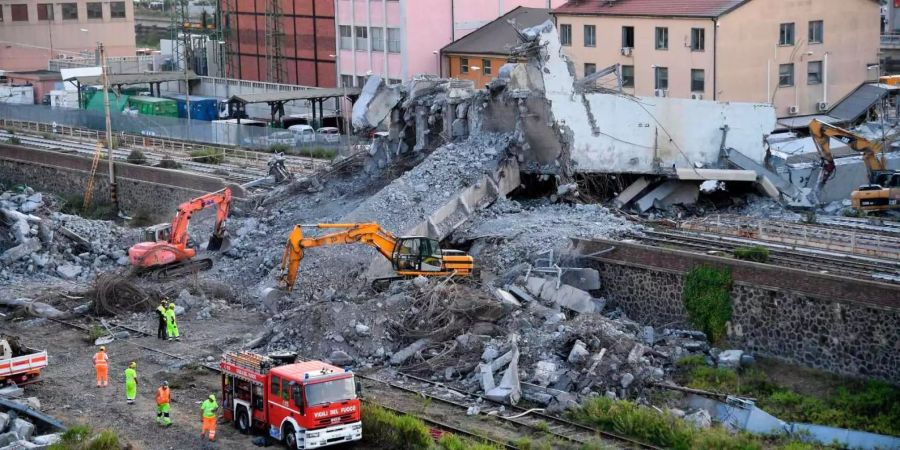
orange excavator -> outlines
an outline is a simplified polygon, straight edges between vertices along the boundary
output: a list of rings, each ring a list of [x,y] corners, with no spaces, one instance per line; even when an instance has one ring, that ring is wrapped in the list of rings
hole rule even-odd
[[[145,238],[149,241],[136,244],[128,250],[129,259],[135,271],[142,275],[148,275],[160,279],[177,276],[211,268],[212,260],[207,258],[194,260],[197,251],[189,241],[188,229],[191,218],[194,213],[213,206],[217,207],[215,227],[206,247],[208,251],[225,251],[231,246],[224,225],[228,216],[232,195],[231,189],[227,187],[223,190],[207,194],[183,203],[179,206],[171,224],[162,224],[149,227],[145,230]]]
[[[304,249],[314,247],[357,243],[370,245],[391,262],[397,277],[375,280],[381,282],[401,278],[457,275],[468,276],[472,274],[474,267],[474,260],[470,255],[458,250],[441,249],[438,241],[432,238],[417,236],[396,237],[375,223],[360,223],[356,224],[334,224],[296,225],[291,232],[283,256],[279,281],[279,287],[288,291],[292,290],[297,278],[300,262],[304,255]],[[333,229],[343,230],[314,237],[304,238],[302,228]]]

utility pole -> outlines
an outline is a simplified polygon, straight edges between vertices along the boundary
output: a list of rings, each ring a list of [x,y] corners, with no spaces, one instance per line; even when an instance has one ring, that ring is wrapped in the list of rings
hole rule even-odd
[[[108,155],[108,168],[109,176],[110,198],[113,205],[116,211],[120,211],[117,195],[113,150],[112,133],[110,109],[109,96],[109,84],[108,71],[109,71],[105,49],[103,43],[99,41],[98,46],[101,64],[105,120]]]

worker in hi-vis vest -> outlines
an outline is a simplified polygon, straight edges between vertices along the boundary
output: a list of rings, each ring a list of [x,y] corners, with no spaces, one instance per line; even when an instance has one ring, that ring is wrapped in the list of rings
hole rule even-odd
[[[128,404],[133,404],[136,396],[138,380],[136,370],[136,362],[131,362],[128,367],[124,372],[125,382],[126,399]]]
[[[105,346],[101,346],[93,358],[93,362],[96,373],[96,379],[97,387],[108,386],[108,357]]]
[[[209,433],[208,440],[213,441],[215,440],[216,422],[217,419],[216,414],[218,407],[215,394],[211,394],[207,399],[203,401],[201,405],[202,415],[202,425],[201,438],[206,438],[207,430]]]

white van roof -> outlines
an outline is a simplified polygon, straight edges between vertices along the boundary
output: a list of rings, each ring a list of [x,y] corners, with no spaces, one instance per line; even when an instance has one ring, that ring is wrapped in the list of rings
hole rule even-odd
[[[307,131],[308,130],[312,131],[313,129],[310,125],[302,124],[296,124],[298,125],[293,125],[287,128],[289,129],[287,130]]]

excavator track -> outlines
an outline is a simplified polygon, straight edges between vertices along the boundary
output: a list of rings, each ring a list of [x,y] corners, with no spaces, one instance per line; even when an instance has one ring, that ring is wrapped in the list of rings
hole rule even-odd
[[[163,281],[203,271],[208,270],[213,266],[212,260],[207,258],[180,262],[171,264],[165,266],[148,269],[138,273],[139,276],[151,278],[157,281]]]

